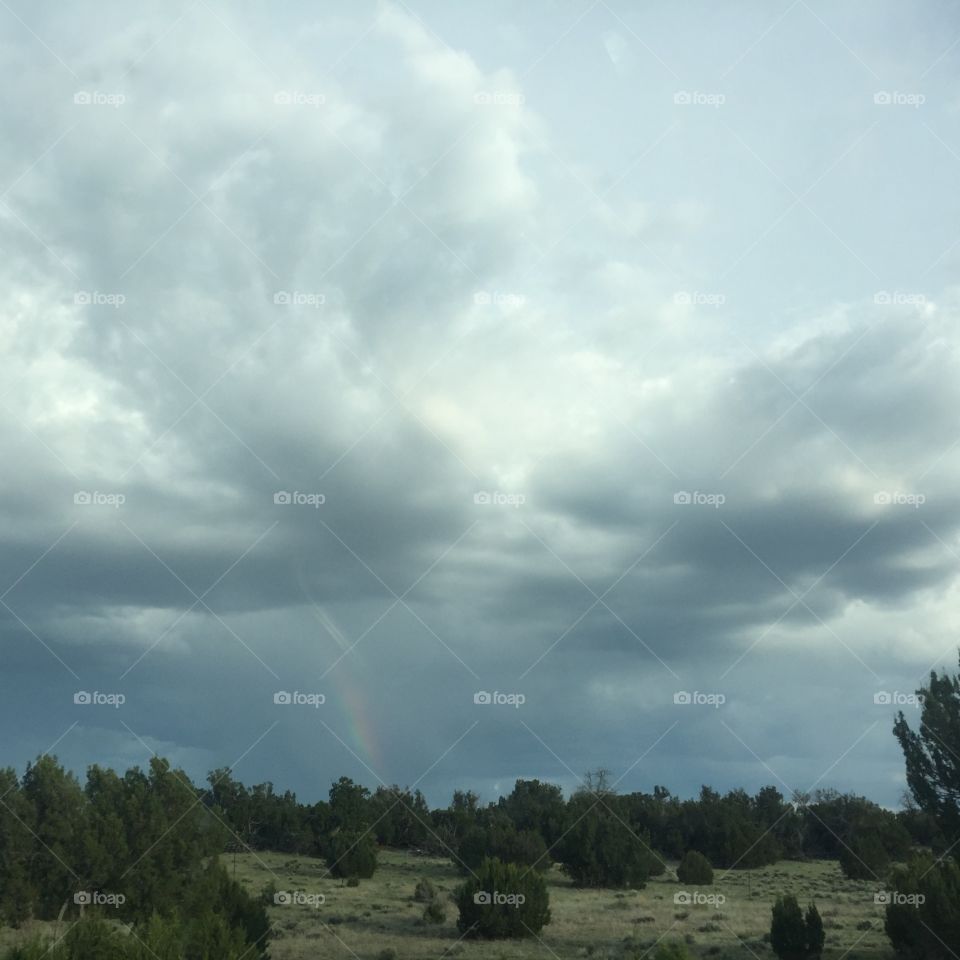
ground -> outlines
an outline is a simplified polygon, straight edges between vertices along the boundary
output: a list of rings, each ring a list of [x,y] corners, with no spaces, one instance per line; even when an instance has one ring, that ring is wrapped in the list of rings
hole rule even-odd
[[[577,890],[557,867],[547,874],[553,919],[537,940],[478,942],[460,939],[455,905],[446,897],[462,879],[449,860],[417,856],[395,851],[381,851],[376,875],[353,888],[328,878],[322,860],[269,853],[240,855],[225,862],[248,891],[258,892],[272,880],[280,891],[323,894],[324,902],[317,906],[295,903],[268,908],[277,934],[270,948],[272,960],[313,960],[317,958],[376,960],[381,952],[391,947],[398,960],[426,960],[450,955],[465,960],[498,960],[590,958],[597,960],[640,960],[656,940],[686,939],[694,956],[774,959],[763,937],[769,931],[771,906],[778,893],[795,893],[803,907],[813,899],[823,918],[828,940],[823,960],[890,960],[893,955],[883,931],[883,907],[874,903],[877,884],[845,880],[836,862],[784,862],[760,870],[725,872],[717,869],[714,886],[698,890],[701,895],[726,898],[721,904],[677,905],[674,898],[677,893],[694,891],[679,884],[672,868],[639,891]],[[413,900],[416,881],[425,876],[444,892],[447,908],[447,920],[437,927],[422,923],[423,904]]]

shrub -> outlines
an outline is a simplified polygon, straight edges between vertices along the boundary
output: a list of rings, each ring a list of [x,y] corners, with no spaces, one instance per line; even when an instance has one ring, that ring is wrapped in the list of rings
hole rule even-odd
[[[822,922],[814,904],[809,905],[805,918],[795,897],[790,894],[777,899],[772,909],[772,920],[770,934],[770,943],[773,950],[781,960],[805,960],[821,955],[825,937]]]
[[[326,861],[332,876],[343,878],[360,878],[367,879],[373,876],[377,865],[377,853],[375,841],[369,833],[364,834],[348,831],[339,831],[332,836],[329,843]]]
[[[879,880],[886,875],[889,868],[889,858],[887,852],[879,838],[872,831],[852,836],[849,843],[841,848],[839,856],[840,867],[847,878],[857,880]]]
[[[560,851],[564,871],[580,886],[589,886],[643,888],[654,870],[657,856],[651,849],[648,836],[634,832],[608,810],[596,807],[579,816],[574,825],[563,838]]]
[[[416,885],[414,893],[414,900],[420,902],[428,902],[436,898],[438,893],[436,886],[427,878],[421,878]]]
[[[713,885],[713,870],[707,858],[695,850],[690,850],[684,856],[677,868],[677,876],[679,881],[684,884],[695,885]]]
[[[480,866],[475,877],[464,883],[457,891],[456,899],[459,911],[458,927],[465,936],[488,938],[522,938],[536,935],[550,920],[549,897],[543,877],[538,873],[516,864],[506,864],[496,859],[485,859]]]
[[[426,923],[433,924],[442,924],[446,919],[446,907],[441,899],[433,899],[426,903],[423,913],[423,919]]]
[[[458,846],[455,861],[462,873],[467,873],[477,868],[485,858],[495,858],[502,861],[534,866],[542,871],[550,868],[551,862],[546,845],[541,835],[535,831],[518,831],[509,823],[496,823],[486,827],[474,826],[467,830]]]
[[[906,866],[894,870],[891,879],[891,887],[896,895],[886,907],[885,931],[898,955],[909,960],[942,960],[953,957],[955,948],[960,941],[960,865],[951,859],[936,863],[929,854],[911,858]]]

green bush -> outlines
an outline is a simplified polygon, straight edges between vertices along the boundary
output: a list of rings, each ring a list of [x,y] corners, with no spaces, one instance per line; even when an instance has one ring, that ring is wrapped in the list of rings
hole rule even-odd
[[[441,899],[432,899],[427,902],[422,915],[425,922],[431,924],[441,924],[445,922],[446,918],[446,907]]]
[[[458,889],[456,899],[459,911],[458,927],[465,936],[491,939],[504,938],[522,938],[536,935],[550,920],[549,897],[544,879],[538,872],[516,864],[504,863],[496,859],[486,859],[481,864],[476,874]]]
[[[375,841],[369,833],[361,833],[349,831],[339,831],[330,838],[326,860],[328,868],[332,876],[340,878],[357,878],[368,879],[373,876],[377,865],[377,851]]]
[[[678,941],[674,941],[661,944],[653,956],[653,960],[691,960],[691,955],[684,944]]]
[[[475,826],[468,829],[459,843],[454,860],[462,873],[467,873],[477,868],[485,858],[495,858],[503,861],[533,866],[540,870],[548,870],[552,862],[543,839],[539,832],[527,830],[518,831],[509,822],[492,824],[485,827]]]
[[[943,960],[955,957],[956,944],[960,944],[960,866],[952,859],[938,862],[926,854],[911,859],[906,866],[893,870],[890,884],[893,895],[886,908],[885,930],[898,956],[911,960]]]
[[[713,884],[713,870],[707,858],[697,851],[691,849],[684,856],[677,868],[677,877],[681,883],[691,885],[708,886]]]
[[[427,878],[421,878],[416,885],[414,893],[414,900],[420,902],[428,902],[436,898],[438,894],[436,886]]]
[[[882,843],[875,833],[871,831],[854,835],[846,845],[841,848],[839,856],[840,867],[848,879],[880,881],[886,874],[889,868],[889,857]]]
[[[595,805],[581,814],[574,811],[574,824],[561,841],[559,854],[565,871],[577,885],[639,889],[644,887],[648,878],[655,872],[658,856],[651,848],[648,835],[633,831],[618,817],[601,805]]]
[[[818,912],[813,904],[809,905],[805,918],[794,895],[787,895],[777,899],[772,909],[772,920],[770,934],[770,943],[773,950],[781,960],[807,960],[807,958],[819,957],[822,952],[825,936],[822,922]]]

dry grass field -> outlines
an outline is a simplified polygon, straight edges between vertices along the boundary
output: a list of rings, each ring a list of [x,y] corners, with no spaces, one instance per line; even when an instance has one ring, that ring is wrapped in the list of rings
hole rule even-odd
[[[799,863],[785,862],[758,871],[716,872],[716,884],[698,892],[724,898],[723,903],[675,904],[675,895],[687,890],[678,883],[672,869],[639,891],[579,890],[555,867],[548,876],[553,920],[536,940],[490,942],[462,940],[456,927],[457,909],[448,899],[446,922],[429,926],[422,921],[423,905],[412,898],[418,878],[427,877],[447,895],[461,880],[450,861],[382,850],[376,876],[351,888],[327,877],[322,860],[266,853],[237,856],[235,874],[248,890],[258,892],[272,880],[280,891],[323,894],[323,905],[294,904],[269,907],[276,935],[270,950],[273,960],[314,960],[320,958],[375,960],[388,949],[400,960],[437,960],[445,956],[459,956],[463,960],[514,960],[536,957],[552,960],[583,958],[639,960],[661,939],[687,941],[692,954],[706,957],[771,958],[775,956],[763,939],[769,929],[771,904],[779,892],[793,892],[804,906],[813,899],[823,917],[827,933],[825,960],[887,960],[893,955],[883,931],[883,908],[874,904],[875,884],[846,880],[834,862]]]
[[[353,888],[328,877],[323,860],[272,853],[243,854],[225,859],[226,865],[249,892],[258,893],[272,881],[279,891],[302,895],[289,904],[268,907],[275,934],[270,947],[271,960],[433,960],[455,956],[463,960],[585,960],[638,960],[653,953],[656,943],[682,940],[695,957],[772,959],[774,955],[763,938],[769,929],[771,904],[779,892],[793,892],[804,906],[813,899],[821,913],[828,936],[823,960],[891,960],[893,955],[883,931],[883,908],[874,903],[875,884],[845,880],[835,862],[784,862],[764,869],[715,874],[715,885],[695,891],[679,884],[672,869],[639,891],[577,890],[557,867],[548,874],[552,920],[537,939],[487,942],[462,939],[456,925],[457,909],[448,896],[462,880],[449,860],[381,850],[377,875]],[[414,888],[421,877],[429,878],[444,895],[447,916],[443,924],[429,925],[422,920],[424,904],[414,900]],[[36,922],[18,930],[0,929],[0,950],[13,945],[35,932],[53,934],[57,924]],[[674,897],[681,892],[702,894],[715,900],[700,904],[677,904]]]

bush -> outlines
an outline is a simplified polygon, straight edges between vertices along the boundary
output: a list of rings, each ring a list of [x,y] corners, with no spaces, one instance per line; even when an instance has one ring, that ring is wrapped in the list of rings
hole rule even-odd
[[[772,909],[772,920],[770,934],[770,943],[773,950],[781,960],[806,960],[813,957],[819,957],[822,951],[825,937],[822,922],[818,912],[813,904],[809,906],[805,918],[795,897],[790,894],[777,899]]]
[[[537,831],[518,831],[508,822],[492,824],[486,827],[474,826],[468,829],[459,843],[454,860],[462,873],[467,873],[477,868],[485,858],[495,858],[505,862],[518,863],[546,870],[552,865],[543,837]]]
[[[651,848],[648,835],[636,833],[606,809],[596,807],[579,816],[574,812],[575,824],[564,837],[559,849],[564,871],[579,885],[588,886],[644,888],[647,880],[654,872],[658,857]]]
[[[707,858],[695,850],[690,850],[684,856],[677,868],[677,877],[682,884],[710,886],[713,882],[713,870]]]
[[[428,902],[436,898],[438,893],[436,886],[427,878],[421,878],[416,885],[414,893],[414,900],[420,902]]]
[[[943,960],[955,957],[955,947],[960,941],[960,866],[952,859],[936,863],[930,855],[926,854],[911,859],[905,867],[894,870],[891,879],[891,886],[896,895],[886,907],[885,930],[897,954],[908,960]]]
[[[889,868],[889,858],[887,852],[879,838],[872,831],[853,836],[848,844],[842,847],[839,856],[840,866],[845,876],[850,879],[879,881],[885,876]]]
[[[433,924],[442,924],[446,919],[446,908],[442,900],[438,899],[433,899],[426,903],[423,913],[423,919],[426,923]]]
[[[538,873],[516,864],[506,864],[496,859],[485,859],[480,866],[475,877],[464,883],[457,891],[456,898],[459,911],[458,928],[465,936],[491,939],[502,938],[522,938],[536,935],[550,920],[549,897],[543,877]]]
[[[359,833],[348,831],[339,831],[330,838],[326,862],[332,876],[342,878],[360,878],[367,879],[373,876],[377,865],[377,853],[375,841],[369,833]]]

